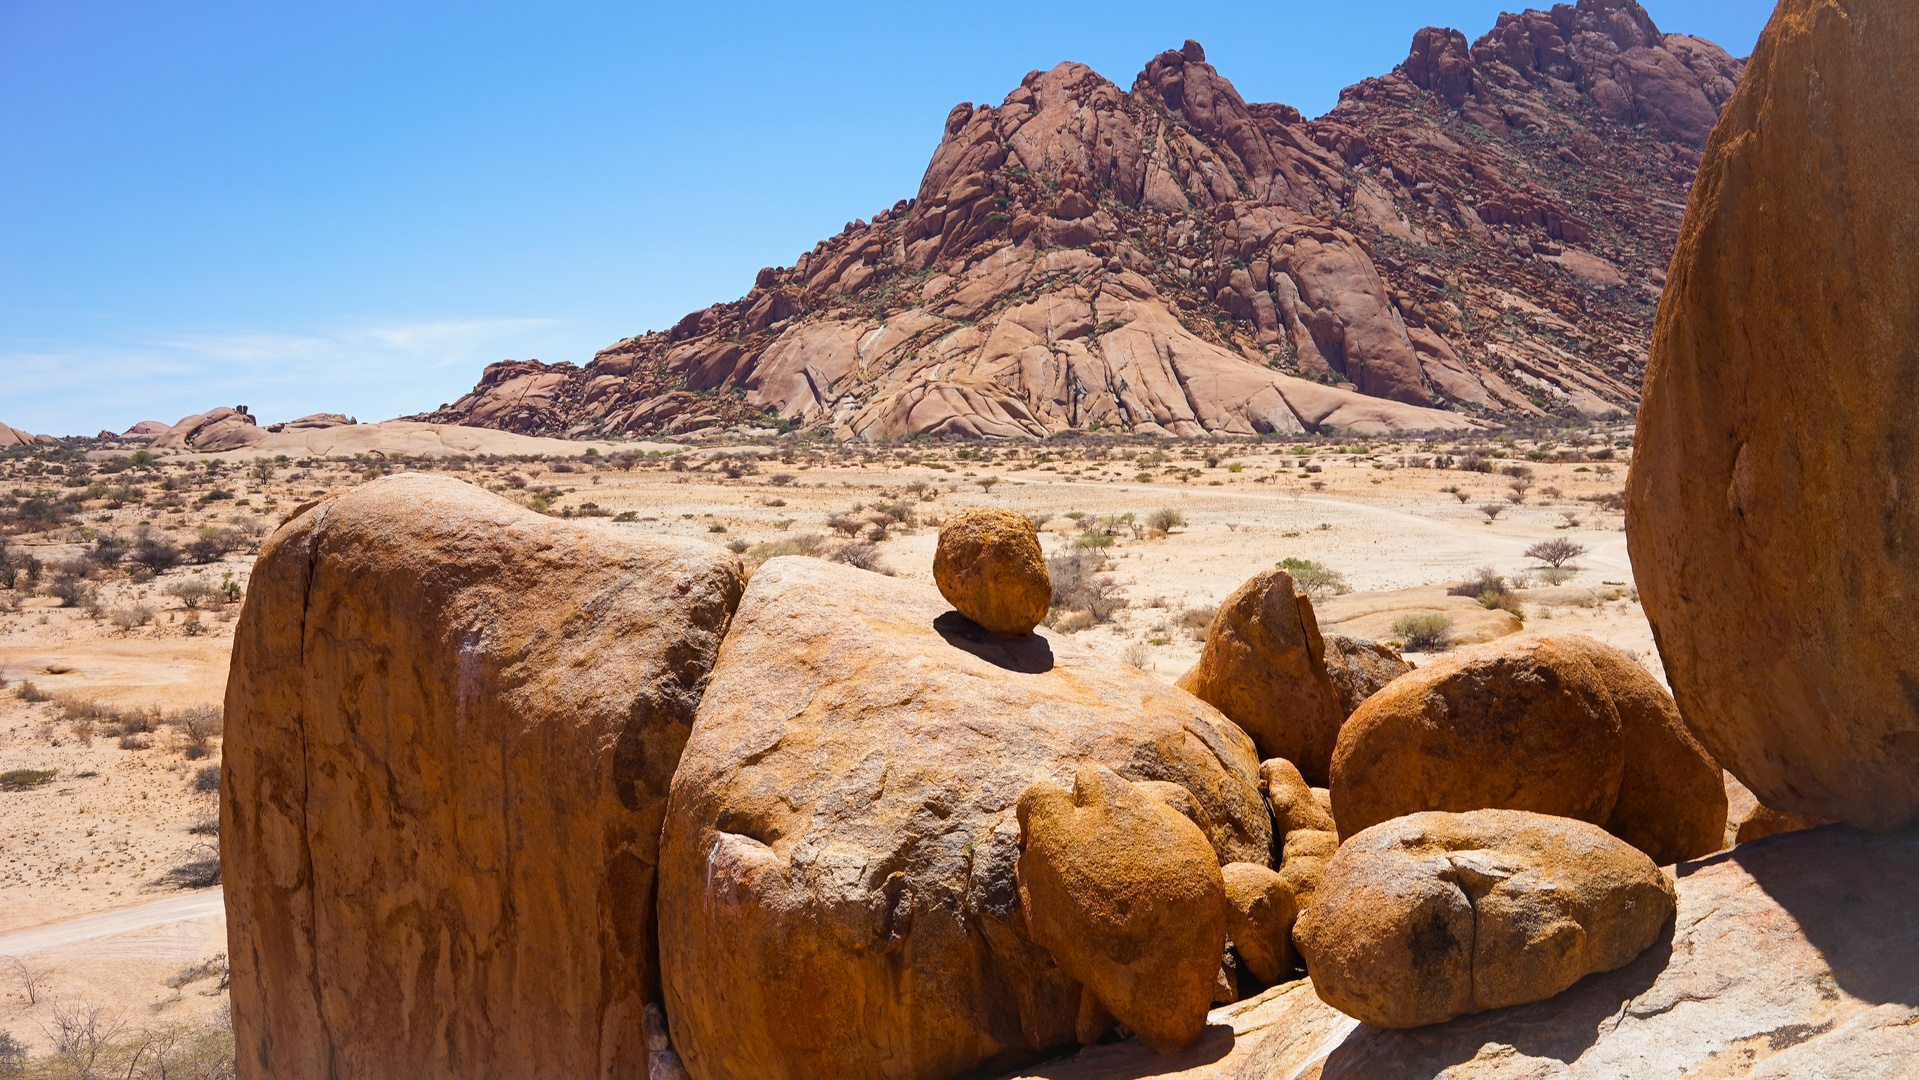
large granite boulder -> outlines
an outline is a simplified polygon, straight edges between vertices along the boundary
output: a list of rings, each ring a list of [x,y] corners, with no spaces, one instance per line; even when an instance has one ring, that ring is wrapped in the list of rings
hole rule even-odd
[[[631,1077],[645,1072],[641,1012],[658,991],[653,907],[658,840],[667,790],[704,681],[743,585],[737,560],[706,544],[635,535],[543,517],[454,479],[400,474],[303,508],[262,547],[237,628],[227,698],[220,826],[239,1076],[261,1079]]]
[[[1320,1002],[1306,979],[1277,986],[1256,997],[1214,1010],[1202,1038],[1177,1055],[1159,1055],[1133,1042],[1101,1045],[1017,1075],[1048,1080],[1179,1077],[1189,1080],[1510,1080],[1638,1080],[1660,1076],[1783,1080],[1909,1077],[1919,1056],[1919,906],[1919,835],[1869,836],[1840,827],[1773,837],[1677,868],[1674,929],[1621,969],[1588,977],[1549,1000],[1497,1009],[1411,1030],[1368,1027]]]
[[[1037,780],[1068,784],[1084,765],[1101,764],[1130,781],[1167,781],[1184,787],[1215,831],[1208,837],[1219,861],[1270,861],[1272,838],[1251,741],[1212,707],[1139,671],[1046,635],[991,636],[953,611],[932,587],[811,559],[771,559],[753,576],[712,676],[673,785],[661,856],[661,938],[664,991],[675,1045],[696,1078],[875,1077],[942,1078],[1017,1064],[1074,1045],[1082,989],[1032,938],[1022,917],[1015,870],[1020,853],[1016,801]]]
[[[1588,822],[1510,810],[1481,810],[1463,814],[1419,813],[1389,821],[1347,839],[1326,867],[1316,904],[1301,914],[1294,936],[1320,998],[1371,1025],[1392,1028],[1424,1026],[1473,1012],[1550,998],[1592,972],[1621,968],[1652,944],[1674,910],[1673,887],[1646,855]]]
[[[1707,146],[1659,311],[1627,491],[1629,543],[1641,595],[1681,712],[1710,753],[1770,807],[1880,829],[1895,829],[1919,816],[1919,585],[1918,453],[1912,432],[1919,349],[1919,128],[1911,119],[1919,85],[1919,8],[1906,0],[1782,0]]]
[[[1324,783],[1345,711],[1338,691],[1326,672],[1323,645],[1310,599],[1296,588],[1291,575],[1281,568],[1259,573],[1236,589],[1221,605],[1209,627],[1199,660],[1176,684],[1218,708],[1251,736],[1262,758],[1280,757],[1293,762],[1310,781]]]
[[[1331,772],[1333,810],[1342,840],[1393,817],[1428,810],[1459,812],[1489,808],[1522,810],[1603,824],[1613,811],[1625,763],[1618,714],[1598,673],[1580,649],[1553,638],[1526,635],[1463,650],[1400,677],[1362,704],[1341,730]]]
[[[1722,771],[1687,729],[1669,692],[1640,664],[1621,650],[1581,635],[1568,635],[1555,639],[1580,651],[1598,672],[1620,720],[1624,763],[1618,795],[1605,829],[1644,851],[1660,866],[1701,857],[1722,849],[1729,802]]]

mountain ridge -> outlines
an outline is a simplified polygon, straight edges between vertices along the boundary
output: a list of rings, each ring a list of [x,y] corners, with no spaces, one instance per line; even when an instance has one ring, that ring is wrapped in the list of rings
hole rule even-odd
[[[1041,437],[1072,429],[1176,435],[1461,429],[1542,416],[1601,417],[1633,411],[1655,304],[1703,141],[1744,65],[1707,41],[1661,32],[1635,0],[1586,0],[1506,15],[1470,46],[1457,29],[1422,28],[1396,70],[1345,88],[1335,109],[1312,121],[1285,104],[1245,102],[1192,41],[1149,60],[1128,91],[1076,61],[1031,73],[998,105],[955,105],[915,195],[822,241],[788,266],[763,268],[744,297],[690,313],[671,329],[617,341],[584,366],[512,360],[489,366],[471,394],[415,419],[549,435],[641,435],[793,426],[867,439],[944,434]]]

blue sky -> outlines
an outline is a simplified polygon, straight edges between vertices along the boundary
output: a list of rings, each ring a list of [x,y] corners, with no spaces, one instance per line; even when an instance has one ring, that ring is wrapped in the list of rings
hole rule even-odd
[[[376,419],[433,408],[469,389],[484,364],[500,358],[587,361],[597,348],[745,291],[759,266],[788,263],[817,240],[914,192],[947,110],[959,100],[998,102],[1031,69],[1081,59],[1126,88],[1149,56],[1193,36],[1248,100],[1283,100],[1314,116],[1331,108],[1341,87],[1396,65],[1417,27],[1449,24],[1476,38],[1508,4],[1445,0],[1235,5],[973,3],[969,5],[751,4],[238,3],[0,0],[0,422],[40,433],[87,434],[228,404],[247,404],[267,422],[323,410]],[[1707,36],[1741,56],[1750,50],[1771,6],[1754,0],[1656,0],[1648,8],[1663,30]]]

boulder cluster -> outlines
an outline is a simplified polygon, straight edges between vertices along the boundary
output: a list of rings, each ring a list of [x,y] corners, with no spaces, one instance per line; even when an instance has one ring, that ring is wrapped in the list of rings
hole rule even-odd
[[[221,821],[240,1075],[247,1077],[955,1078],[996,1076],[1075,1051],[1047,1076],[1905,1075],[1916,1056],[1919,845],[1834,827],[1718,850],[1731,840],[1825,817],[1887,833],[1919,818],[1919,706],[1908,677],[1911,465],[1894,379],[1855,395],[1831,375],[1842,359],[1890,372],[1914,359],[1915,241],[1912,126],[1889,123],[1911,99],[1919,15],[1897,0],[1785,0],[1712,139],[1666,305],[1631,488],[1634,557],[1677,699],[1626,654],[1579,635],[1514,635],[1413,668],[1382,645],[1320,635],[1311,604],[1283,570],[1256,575],[1219,608],[1196,667],[1172,685],[1038,629],[1051,588],[1031,524],[995,510],[963,513],[941,531],[933,587],[804,557],[773,558],[750,575],[723,549],[536,514],[450,478],[395,475],[299,508],[262,549],[234,643]],[[1681,133],[1692,115],[1640,67],[1667,61],[1625,48],[1607,73],[1573,68],[1595,99]],[[1819,206],[1854,206],[1871,227],[1807,233],[1775,209],[1789,190]],[[1516,21],[1500,47],[1560,78],[1549,26]],[[1424,71],[1441,92],[1469,101],[1480,86],[1441,40]],[[1751,411],[1791,391],[1820,422],[1769,422]],[[1742,320],[1754,295],[1800,305]],[[1614,36],[1631,33],[1631,9],[1610,3]]]

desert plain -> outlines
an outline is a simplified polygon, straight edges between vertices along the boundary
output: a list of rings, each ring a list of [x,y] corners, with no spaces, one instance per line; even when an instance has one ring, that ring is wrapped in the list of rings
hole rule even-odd
[[[10,777],[0,798],[0,1028],[39,1052],[75,1021],[132,1030],[216,1024],[222,1019],[225,928],[217,878],[219,726],[233,632],[257,547],[299,505],[397,471],[440,471],[593,530],[691,536],[735,551],[750,568],[774,555],[809,554],[929,583],[939,522],[966,507],[988,505],[1031,516],[1055,568],[1084,581],[1061,594],[1045,629],[1172,682],[1196,661],[1214,607],[1249,577],[1286,559],[1314,597],[1321,631],[1394,642],[1411,660],[1527,627],[1586,634],[1619,647],[1661,674],[1627,559],[1620,500],[1630,432],[1601,424],[1515,436],[1428,440],[1148,440],[1092,436],[1035,442],[923,441],[867,445],[736,434],[685,442],[571,444],[466,428],[423,436],[410,425],[360,425],[352,445],[157,455],[136,442],[0,461],[14,499],[54,506],[40,528],[10,537],[19,583],[0,598],[0,773]],[[1443,623],[1448,645],[1404,641],[1409,615]],[[1504,583],[1505,597],[1448,595],[1449,587],[1490,574]],[[1584,550],[1557,570],[1526,552],[1545,540]]]

